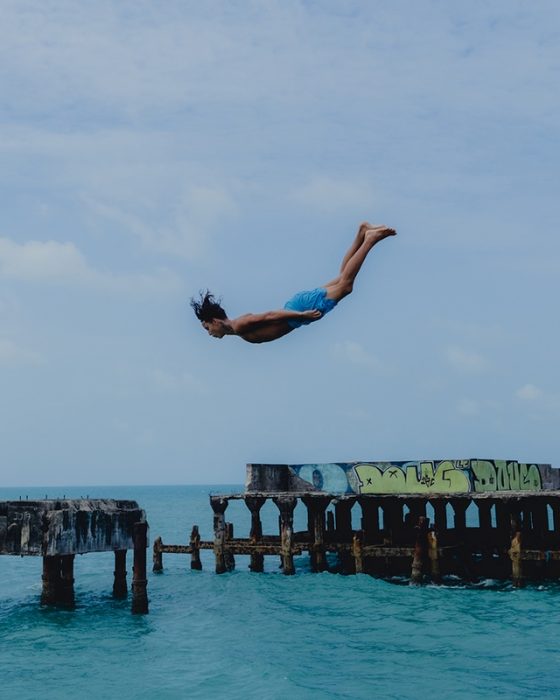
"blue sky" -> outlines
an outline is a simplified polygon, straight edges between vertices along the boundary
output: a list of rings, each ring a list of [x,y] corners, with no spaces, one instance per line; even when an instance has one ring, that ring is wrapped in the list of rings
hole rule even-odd
[[[286,463],[491,457],[559,464],[560,381],[557,365],[560,262],[558,176],[559,149],[560,7],[557,2],[329,1],[278,0],[234,2],[29,2],[3,2],[0,26],[0,461],[4,485],[242,482],[246,462]],[[395,226],[399,237],[381,243],[366,261],[353,294],[325,319],[271,344],[249,345],[236,338],[212,339],[204,333],[188,307],[188,297],[207,286],[221,297],[230,316],[281,307],[294,292],[332,279],[361,219]]]

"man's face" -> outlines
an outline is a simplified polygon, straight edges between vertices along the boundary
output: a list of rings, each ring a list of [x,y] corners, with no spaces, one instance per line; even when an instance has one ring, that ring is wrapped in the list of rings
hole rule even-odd
[[[202,323],[203,327],[207,330],[208,334],[216,338],[221,338],[225,335],[225,331],[223,325],[219,319],[213,319],[210,321],[203,321]]]

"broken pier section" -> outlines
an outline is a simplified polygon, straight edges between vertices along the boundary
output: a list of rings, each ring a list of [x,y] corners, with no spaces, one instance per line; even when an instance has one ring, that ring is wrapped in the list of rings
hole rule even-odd
[[[127,550],[133,549],[132,611],[136,613],[148,613],[146,565],[146,555],[148,526],[145,514],[135,501],[104,499],[48,499],[33,501],[0,501],[0,555],[41,556],[43,560],[42,591],[41,602],[47,604],[74,605],[74,561],[76,554],[113,551],[115,558],[113,595],[118,598],[126,598],[128,593],[126,563]]]

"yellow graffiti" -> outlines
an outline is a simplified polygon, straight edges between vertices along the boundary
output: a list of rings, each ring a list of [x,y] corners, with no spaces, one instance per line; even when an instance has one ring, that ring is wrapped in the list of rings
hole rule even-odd
[[[358,464],[354,468],[359,484],[359,492],[363,494],[381,493],[463,493],[471,491],[470,481],[464,472],[456,468],[453,462],[447,460],[438,463],[430,462],[412,463],[403,467],[390,465],[382,469],[371,464]]]
[[[542,489],[541,476],[537,465],[521,463],[514,461],[508,462],[501,460],[490,461],[486,460],[472,460],[471,466],[474,478],[474,492],[499,491],[538,491]]]

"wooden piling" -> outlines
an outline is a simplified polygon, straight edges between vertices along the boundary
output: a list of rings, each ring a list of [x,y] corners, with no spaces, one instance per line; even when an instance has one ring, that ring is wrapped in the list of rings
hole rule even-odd
[[[126,560],[127,550],[118,550],[114,552],[115,567],[114,572],[113,593],[113,597],[120,599],[126,598],[128,594],[128,590],[126,578],[127,577],[126,564]],[[161,538],[159,538],[160,544],[161,542]]]
[[[225,573],[227,569],[225,554],[226,526],[225,517],[225,511],[228,505],[228,500],[225,498],[211,496],[210,502],[214,515],[214,541],[215,569],[217,574]]]
[[[430,576],[433,583],[441,583],[441,577],[439,561],[438,538],[435,530],[429,530],[426,536],[427,540],[427,549],[430,566]]]
[[[290,496],[279,496],[272,499],[279,509],[280,515],[281,558],[283,572],[286,576],[295,574],[295,570],[293,556],[293,515],[297,502],[297,498]]]
[[[427,535],[428,533],[427,520],[424,516],[420,516],[417,524],[415,528],[416,532],[416,540],[411,572],[411,584],[418,584],[422,582],[423,578],[423,570],[428,550],[428,544]]]
[[[359,530],[354,533],[352,540],[352,555],[354,559],[354,565],[355,573],[358,574],[364,573],[363,560],[362,548],[363,540],[363,530]]]
[[[524,586],[523,568],[521,559],[522,555],[522,535],[520,531],[516,531],[513,535],[510,548],[508,552],[511,560],[512,570],[512,578],[514,587],[520,587]]]
[[[258,545],[262,539],[262,523],[260,517],[260,511],[266,500],[264,497],[252,497],[250,496],[245,499],[245,503],[251,514],[250,540],[252,545]],[[250,560],[249,569],[253,572],[263,572],[264,568],[264,555],[252,551],[250,555]]]
[[[193,525],[190,537],[191,558],[191,562],[190,566],[191,570],[202,570],[202,565],[200,557],[200,542],[201,540],[198,525]]]
[[[235,568],[235,558],[233,552],[230,551],[228,545],[234,538],[234,524],[227,521],[225,531],[226,536],[225,541],[225,545],[224,558],[227,571],[233,571]]]
[[[133,569],[132,592],[132,612],[136,614],[144,614],[148,613],[147,579],[146,565],[147,531],[148,526],[146,522],[134,523],[133,534]]]
[[[153,564],[152,571],[155,573],[159,573],[163,572],[163,556],[162,545],[163,545],[161,537],[157,537],[154,541],[153,548]]]

